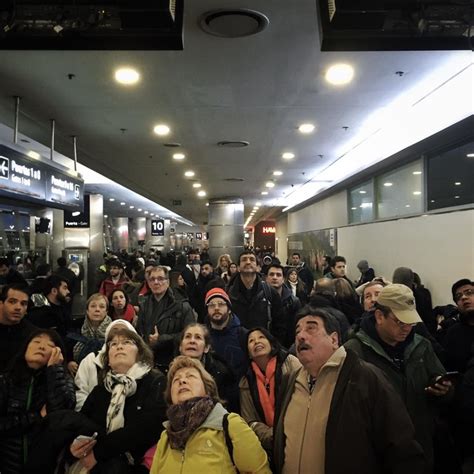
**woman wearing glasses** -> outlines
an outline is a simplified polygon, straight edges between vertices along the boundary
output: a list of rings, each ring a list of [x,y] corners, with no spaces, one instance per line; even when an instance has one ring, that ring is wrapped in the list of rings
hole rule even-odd
[[[103,356],[103,370],[99,375],[99,383],[86,400],[80,412],[96,425],[98,436],[95,440],[76,440],[70,446],[70,452],[77,459],[76,466],[99,472],[129,473],[136,472],[132,466],[139,465],[146,450],[159,438],[166,409],[163,400],[163,393],[166,382],[162,374],[152,369],[153,365],[153,357],[151,351],[139,335],[122,325],[114,327],[109,333],[106,343],[107,348]],[[80,433],[91,437],[92,432]]]

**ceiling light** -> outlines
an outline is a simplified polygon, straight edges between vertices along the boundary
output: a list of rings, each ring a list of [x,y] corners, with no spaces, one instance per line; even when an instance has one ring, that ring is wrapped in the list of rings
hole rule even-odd
[[[351,210],[357,210],[357,207],[351,207]]]
[[[261,195],[268,195],[268,192],[267,191],[263,191],[262,190]]]
[[[193,177],[195,176],[195,172],[190,170],[189,170],[185,172],[184,175],[186,177]]]
[[[144,214],[149,214],[149,211],[144,211]]]
[[[288,160],[294,159],[295,158],[295,154],[291,152],[285,152],[282,154],[282,158]]]
[[[422,173],[422,171],[415,171],[411,174],[416,175],[421,175]]]
[[[393,183],[389,182],[385,182],[384,185],[385,187],[389,187],[393,186]]]
[[[468,158],[474,158],[474,153],[470,153],[466,155]]]
[[[334,85],[344,85],[349,83],[353,79],[354,73],[352,66],[345,64],[337,64],[330,67],[327,71],[325,75],[325,79],[330,83]]]
[[[114,202],[115,200],[115,198],[109,198],[110,203],[111,202]]]
[[[461,196],[457,195],[453,197],[456,199],[459,199],[460,197]]]
[[[185,159],[185,155],[182,153],[177,153],[173,154],[173,159],[177,160],[181,160]]]
[[[161,124],[154,126],[154,133],[160,136],[164,136],[170,133],[170,129],[167,125]]]
[[[115,71],[115,80],[120,83],[124,85],[132,85],[138,82],[140,78],[140,74],[134,69],[130,68],[120,68]]]
[[[209,202],[207,202],[206,205],[206,207],[209,207]]]
[[[281,171],[279,171],[277,170],[273,172],[273,175],[276,176],[280,176],[284,173]]]
[[[104,215],[103,217],[106,218],[109,216],[105,214]]]
[[[298,129],[300,133],[307,134],[311,133],[314,131],[315,127],[313,124],[309,123],[304,123],[299,126]]]
[[[366,194],[367,192],[368,191],[362,190],[358,192],[361,194]]]
[[[436,201],[434,200],[429,201],[432,203],[433,203]]]
[[[262,203],[258,201],[257,203],[256,201],[256,206],[261,206]]]
[[[150,216],[154,216],[155,214],[154,213],[150,213]]]
[[[404,206],[407,208],[409,208],[412,207],[408,204]]]
[[[140,208],[136,209],[140,212],[143,210]]]
[[[413,195],[420,195],[423,193],[420,191],[415,191],[414,190]]]
[[[30,150],[29,152],[28,150],[27,156],[28,156],[34,159],[39,159],[41,158],[40,154],[34,151]]]
[[[204,190],[200,190],[197,194],[198,197],[202,197],[206,196],[206,192]]]
[[[123,206],[127,203],[124,202],[121,202],[120,205]]]
[[[200,188],[202,185],[199,183],[193,183],[193,188]]]
[[[456,182],[454,183],[456,186],[460,186],[461,184],[461,182]]]
[[[271,181],[269,181],[265,183],[265,186],[268,188],[273,188],[275,185],[275,183]]]

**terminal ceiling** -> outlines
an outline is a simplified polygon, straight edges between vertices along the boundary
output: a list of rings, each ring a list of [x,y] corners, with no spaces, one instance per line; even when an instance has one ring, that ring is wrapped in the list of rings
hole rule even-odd
[[[243,197],[247,216],[257,202],[263,203],[255,219],[277,215],[281,211],[280,200],[311,179],[317,179],[316,167],[323,168],[338,158],[342,147],[356,138],[372,114],[385,107],[452,59],[470,53],[449,51],[320,52],[316,0],[234,0],[231,7],[256,9],[269,19],[269,26],[259,34],[241,38],[221,38],[207,34],[199,27],[199,18],[207,11],[222,7],[222,2],[215,0],[186,1],[184,28],[184,49],[180,51],[0,51],[0,122],[12,126],[14,111],[12,96],[21,96],[20,132],[47,146],[50,139],[50,119],[56,119],[56,149],[64,155],[72,156],[72,134],[78,138],[78,158],[81,163],[197,224],[207,222],[208,199],[235,196]],[[343,87],[330,86],[323,76],[329,66],[337,62],[350,63],[355,69],[354,81]],[[137,68],[142,78],[134,87],[123,87],[113,80],[114,69],[125,65]],[[152,128],[159,123],[168,124],[172,131],[165,138],[155,135]],[[312,122],[316,127],[314,133],[304,136],[297,131],[298,124]],[[106,187],[95,186],[94,190],[105,192],[107,213],[108,197],[126,201],[128,195],[116,196]],[[246,141],[249,146],[238,148],[217,146],[221,141]],[[207,197],[198,198],[194,182],[201,183]],[[183,161],[173,160],[172,155],[178,151],[187,155]],[[295,158],[289,161],[282,160],[283,152],[294,152]],[[188,169],[195,172],[193,179],[183,176]],[[264,186],[271,179],[276,184],[271,190]],[[180,144],[179,149],[163,146],[170,143]],[[272,175],[277,170],[283,172],[281,176]],[[111,211],[119,216],[120,208]]]

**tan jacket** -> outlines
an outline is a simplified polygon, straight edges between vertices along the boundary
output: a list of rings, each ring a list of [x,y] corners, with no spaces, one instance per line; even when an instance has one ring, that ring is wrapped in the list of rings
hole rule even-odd
[[[252,396],[248,378],[244,376],[239,383],[241,415],[245,421],[247,421],[257,435],[262,445],[267,453],[271,453],[273,442],[273,428],[265,424],[265,419],[262,418],[254,403]],[[279,399],[284,392],[290,375],[300,369],[301,365],[298,359],[294,356],[289,354],[281,366],[281,375],[279,378],[280,382],[279,387],[275,387],[278,391],[275,398]],[[279,413],[275,413],[275,424],[276,424]]]

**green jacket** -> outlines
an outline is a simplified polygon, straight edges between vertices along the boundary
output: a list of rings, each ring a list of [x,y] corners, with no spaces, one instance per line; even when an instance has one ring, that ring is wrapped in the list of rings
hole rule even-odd
[[[433,443],[435,403],[437,397],[426,394],[425,389],[436,377],[445,373],[445,369],[435,354],[431,344],[427,339],[415,333],[412,343],[407,346],[404,353],[404,362],[402,370],[397,367],[378,342],[371,338],[367,333],[361,329],[343,345],[358,354],[360,358],[373,364],[383,371],[404,402],[410,415],[415,428],[416,439],[424,449],[428,466],[433,466]],[[441,399],[449,398],[450,394]]]

